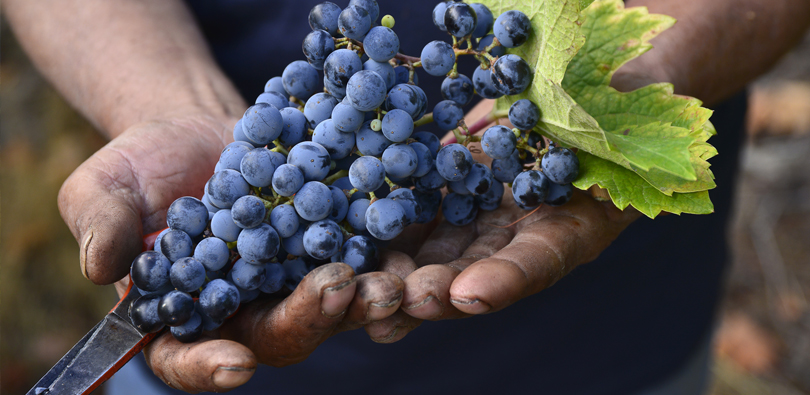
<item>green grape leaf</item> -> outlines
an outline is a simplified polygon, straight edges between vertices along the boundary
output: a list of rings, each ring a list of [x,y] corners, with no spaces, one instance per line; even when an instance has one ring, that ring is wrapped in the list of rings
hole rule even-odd
[[[626,93],[620,92],[609,86],[614,73],[624,64],[652,48],[648,41],[675,23],[674,19],[664,15],[650,15],[644,7],[625,9],[621,0],[571,1],[536,0],[532,1],[483,0],[496,15],[511,9],[521,9],[531,20],[534,31],[524,46],[508,50],[527,60],[536,69],[531,88],[520,95],[501,98],[496,101],[496,111],[504,111],[515,101],[529,97],[541,110],[541,120],[535,129],[560,145],[578,147],[581,160],[581,174],[575,185],[582,190],[596,184],[607,189],[616,206],[622,209],[632,205],[652,218],[662,211],[677,213],[709,213],[713,210],[706,191],[716,186],[707,160],[718,153],[707,141],[715,132],[710,122],[711,111],[702,107],[699,100],[673,94],[672,84],[654,84]],[[560,66],[565,68],[563,79],[559,79]]]
[[[573,185],[580,189],[586,189],[596,185],[607,190],[611,199],[616,206],[622,210],[631,205],[640,212],[652,218],[664,211],[676,214],[686,213],[695,214],[708,214],[714,211],[713,205],[706,190],[688,193],[677,193],[667,196],[645,181],[636,173],[616,164],[589,154],[580,150],[577,155],[580,161],[580,175]]]

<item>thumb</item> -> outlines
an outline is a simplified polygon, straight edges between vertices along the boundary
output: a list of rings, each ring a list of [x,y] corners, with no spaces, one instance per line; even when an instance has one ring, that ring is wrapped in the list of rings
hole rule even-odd
[[[122,167],[102,166],[103,162],[97,153],[74,171],[61,188],[58,197],[58,205],[61,214],[80,246],[80,265],[84,276],[99,285],[110,284],[124,277],[128,273],[131,261],[141,250],[141,240],[143,231],[140,211],[135,203],[132,188],[125,186],[132,177],[128,169]]]

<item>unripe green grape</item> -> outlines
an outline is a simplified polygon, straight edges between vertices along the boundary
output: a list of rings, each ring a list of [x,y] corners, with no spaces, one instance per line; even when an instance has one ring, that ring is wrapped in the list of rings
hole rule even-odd
[[[378,119],[374,119],[373,121],[372,119],[370,126],[373,131],[380,131],[381,129],[381,121]]]
[[[393,28],[395,23],[395,19],[390,15],[386,15],[382,18],[381,22],[382,26],[389,28]]]

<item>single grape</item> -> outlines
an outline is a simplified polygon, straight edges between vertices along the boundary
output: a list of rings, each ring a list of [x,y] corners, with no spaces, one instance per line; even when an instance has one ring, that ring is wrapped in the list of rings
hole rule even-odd
[[[325,90],[328,93],[341,100],[345,99],[346,90],[345,85],[340,85],[329,80],[325,74],[323,81]]]
[[[422,192],[417,189],[413,194],[422,210],[416,221],[416,222],[421,224],[428,223],[434,220],[438,214],[442,199],[442,193],[438,189],[431,192]]]
[[[341,34],[348,38],[360,41],[361,42],[371,27],[372,23],[369,13],[366,9],[356,6],[349,6],[340,13],[338,20],[338,28]]]
[[[238,171],[226,169],[217,172],[212,176],[208,183],[208,197],[211,203],[220,208],[230,208],[237,199],[249,193],[249,185]]]
[[[239,303],[241,304],[250,302],[256,299],[261,293],[261,291],[257,289],[250,290],[246,290],[242,288],[237,285],[236,287],[239,292]],[[233,282],[233,271],[228,273],[227,281]]]
[[[174,262],[181,258],[191,256],[193,249],[193,244],[189,235],[180,230],[170,229],[161,239],[161,252],[169,261]]]
[[[416,200],[412,191],[406,188],[401,188],[393,191],[389,194],[387,198],[393,200],[401,205],[405,211],[406,219],[406,225],[415,223],[422,210]]]
[[[382,163],[387,174],[399,178],[409,177],[416,169],[418,165],[418,158],[415,151],[408,145],[404,144],[394,144],[385,149],[382,155]]]
[[[502,93],[506,95],[513,95],[520,94],[528,88],[532,81],[533,73],[531,68],[526,61],[517,55],[509,54],[498,58],[492,67],[492,72],[491,77],[493,85]]]
[[[199,289],[205,283],[205,274],[206,270],[202,263],[195,259],[190,257],[186,257],[177,260],[171,267],[170,276],[172,286],[177,289],[184,292],[193,292]]]
[[[370,199],[361,198],[351,203],[348,210],[346,219],[349,224],[355,231],[355,233],[360,232],[365,232],[366,230],[365,214],[370,204]]]
[[[451,100],[462,106],[469,104],[473,97],[474,93],[474,88],[471,80],[463,74],[459,74],[456,78],[446,77],[441,85],[441,91],[442,97],[446,100]]]
[[[444,25],[448,33],[458,38],[462,38],[472,33],[477,24],[477,17],[474,9],[469,5],[465,3],[452,3],[447,6],[444,16]]]
[[[440,141],[438,137],[432,133],[423,131],[414,133],[411,137],[418,142],[423,144],[430,149],[431,156],[435,158],[438,152],[442,146]]]
[[[356,133],[356,142],[357,150],[364,155],[374,156],[378,156],[382,154],[386,148],[392,144],[392,142],[383,136],[382,132],[372,130],[370,126],[371,122],[367,120]]]
[[[447,182],[439,173],[436,169],[435,164],[428,173],[421,177],[414,178],[413,182],[416,190],[424,192],[428,192],[440,189],[444,187]]]
[[[281,94],[285,96],[285,97],[289,97],[289,93],[285,89],[282,81],[282,77],[276,76],[269,79],[265,85],[264,92],[276,92]]]
[[[376,270],[379,263],[379,253],[377,248],[371,239],[365,236],[355,236],[348,239],[343,245],[339,260],[350,266],[357,275],[370,272]]]
[[[235,312],[239,305],[239,292],[235,285],[221,279],[215,279],[208,283],[200,294],[199,299],[200,306],[205,314],[215,321],[219,321],[223,320]]]
[[[305,184],[304,176],[298,167],[290,164],[285,164],[278,167],[275,171],[273,175],[272,185],[275,192],[282,196],[292,196]]]
[[[396,33],[390,28],[382,26],[377,26],[370,29],[370,30],[363,40],[363,48],[366,54],[373,60],[379,62],[387,62],[395,56],[399,52],[400,44],[399,39]]]
[[[512,187],[513,196],[516,202],[521,208],[528,209],[532,209],[542,204],[548,193],[550,181],[543,172],[535,170],[529,170],[521,173],[515,178]]]
[[[365,115],[364,112],[359,111],[350,105],[351,104],[345,99],[336,105],[332,111],[331,116],[335,128],[341,132],[352,133],[358,130],[363,124]]]
[[[135,286],[148,292],[155,292],[165,288],[170,284],[170,274],[171,262],[161,253],[154,251],[145,251],[137,256],[133,262],[130,269],[130,275]]]
[[[194,302],[192,298],[188,293],[181,291],[173,290],[161,297],[158,304],[158,315],[162,322],[169,326],[174,326],[181,325],[188,321],[194,311]]]
[[[494,18],[492,12],[484,5],[480,3],[470,4],[476,16],[476,25],[472,33],[472,38],[477,38],[484,37],[492,29],[494,22]]]
[[[210,221],[212,216],[218,211],[219,211],[219,208],[210,203],[210,201],[207,194],[204,194],[201,200],[201,201],[205,206],[208,211],[208,221]]]
[[[466,187],[466,178],[458,181],[453,181],[447,182],[448,191],[454,193],[464,195],[473,195],[474,193]]]
[[[479,41],[477,48],[478,51],[483,51],[493,43],[495,36],[491,34],[483,36]],[[493,57],[497,57],[502,56],[506,53],[505,47],[499,45],[492,48],[489,52]]]
[[[483,135],[481,141],[481,147],[485,154],[494,159],[505,159],[511,156],[515,151],[517,143],[517,138],[510,128],[500,125],[496,125],[487,129]]]
[[[474,162],[470,151],[465,147],[457,143],[453,143],[443,147],[437,154],[436,163],[436,167],[441,176],[448,181],[459,181],[465,178],[469,172]]]
[[[462,195],[454,193],[450,193],[442,200],[442,212],[446,220],[450,223],[457,226],[463,226],[472,222],[476,217],[478,210],[477,204],[474,197],[471,195]]]
[[[326,177],[330,169],[331,159],[327,150],[321,145],[317,143],[305,141],[294,146],[289,152],[287,159],[287,163],[295,166],[302,172],[305,181],[319,181]]]
[[[382,77],[386,84],[386,89],[389,90],[396,84],[396,77],[393,66],[387,62],[380,62],[370,59],[363,63],[363,69],[368,71],[372,71],[376,73]]]
[[[317,93],[309,98],[306,103],[304,109],[304,114],[308,121],[309,128],[315,129],[320,123],[327,119],[329,119],[334,108],[339,103],[338,99],[333,96],[326,93]]]
[[[499,91],[493,81],[491,69],[483,69],[479,66],[474,71],[472,80],[476,93],[480,96],[487,99],[496,99],[504,95]]]
[[[317,181],[311,181],[304,184],[295,196],[293,202],[297,213],[303,218],[309,221],[318,221],[326,218],[332,210],[333,202],[332,204],[331,192],[327,186]]]
[[[285,90],[291,95],[302,100],[308,99],[311,95],[320,90],[319,75],[318,70],[305,61],[300,61],[291,62],[284,70],[282,76],[282,82]],[[334,51],[330,56],[339,51]]]
[[[236,286],[247,291],[258,289],[264,282],[266,277],[265,265],[258,265],[249,263],[244,259],[238,259],[229,273],[232,274],[233,281]]]
[[[285,271],[286,282],[285,283],[290,290],[295,290],[302,280],[315,266],[309,263],[308,260],[303,257],[297,257],[299,258],[285,260],[282,265]]]
[[[346,216],[348,210],[349,204],[348,200],[345,194],[342,190],[338,188],[333,186],[329,186],[330,191],[331,191],[333,207],[327,219],[331,220],[335,222],[341,222]]]
[[[549,191],[543,203],[553,207],[560,206],[568,202],[572,198],[573,194],[573,187],[570,183],[568,184],[558,184],[556,183],[550,183]]]
[[[363,156],[355,161],[351,166],[349,170],[349,179],[352,186],[362,192],[372,192],[378,189],[384,183],[385,177],[385,169],[383,163],[377,158],[370,156]]]
[[[230,258],[230,252],[225,241],[217,237],[209,237],[202,240],[196,247],[193,255],[194,259],[200,262],[204,267],[206,271],[214,271],[222,269],[228,262]]]
[[[245,136],[244,131],[242,124],[242,119],[240,118],[235,125],[233,129],[233,134],[234,141],[239,142],[245,142],[253,146],[253,147],[262,146],[262,145],[255,143],[251,141]]]
[[[410,115],[413,120],[416,120],[420,113],[422,107],[421,96],[417,91],[418,87],[406,84],[398,84],[389,90],[385,105],[388,111],[391,111],[396,109],[404,111]]]
[[[487,192],[494,182],[494,180],[491,169],[482,163],[474,163],[470,172],[466,178],[464,179],[466,188],[475,194],[483,194]]]
[[[521,45],[527,41],[532,29],[529,18],[522,12],[517,10],[511,10],[503,13],[494,21],[493,32],[503,46],[509,48],[513,48]]]
[[[311,10],[308,17],[310,27],[314,30],[319,29],[324,30],[333,36],[337,36],[338,32],[338,18],[342,9],[334,3],[326,1],[315,6]]]
[[[545,175],[553,182],[559,184],[567,184],[573,182],[577,177],[579,173],[579,160],[575,153],[568,148],[556,147],[551,147],[541,160],[541,166]]]
[[[199,300],[195,304],[195,312],[201,317],[202,321],[202,327],[204,331],[212,331],[218,329],[222,324],[224,320],[215,320],[206,314],[200,305]],[[211,279],[216,279],[215,277]]]
[[[170,228],[183,231],[193,238],[203,233],[207,225],[208,215],[208,210],[200,200],[189,196],[176,199],[170,206],[167,212],[167,223]]]
[[[266,209],[263,201],[259,197],[251,195],[247,195],[240,198],[236,201],[231,209],[231,215],[236,225],[244,229],[254,228],[260,225],[263,221],[266,213]]]
[[[442,130],[449,131],[458,127],[458,123],[463,119],[464,115],[463,111],[460,105],[454,101],[450,100],[445,100],[438,103],[434,108],[433,115],[436,125]]]
[[[499,182],[494,182],[491,187],[486,193],[475,196],[476,201],[480,209],[488,211],[493,211],[500,207],[502,200],[504,192],[504,188],[503,184]]]
[[[362,70],[354,74],[349,80],[346,87],[346,97],[351,105],[359,111],[371,111],[379,107],[385,100],[387,92],[386,83],[380,75],[375,72],[366,70]]]
[[[304,140],[307,130],[308,122],[306,117],[302,112],[295,108],[288,107],[279,111],[282,116],[283,124],[282,132],[278,138],[281,143],[286,146],[293,146]]]
[[[244,179],[251,185],[257,187],[266,187],[271,184],[275,167],[273,163],[273,158],[272,151],[265,148],[255,148],[243,156],[240,164],[239,169]]]
[[[302,44],[302,50],[310,65],[311,65],[318,70],[322,70],[325,59],[329,54],[335,50],[335,43],[330,33],[324,30],[314,30],[306,35]]]
[[[411,177],[421,177],[427,174],[432,169],[435,167],[435,156],[431,152],[429,148],[423,144],[418,142],[414,142],[409,144],[416,154],[417,158],[417,165],[416,170],[412,173]]]
[[[357,6],[366,10],[368,12],[372,25],[376,22],[379,16],[379,6],[376,0],[350,0],[348,6]]]
[[[171,327],[170,330],[175,339],[184,343],[190,343],[199,339],[202,334],[204,327],[201,314],[194,311],[189,319],[181,325]]]
[[[295,233],[299,226],[299,218],[292,205],[285,204],[276,206],[272,209],[270,217],[270,222],[281,238],[286,238],[291,236]]]
[[[316,259],[327,259],[338,253],[343,243],[343,235],[341,229],[334,221],[328,220],[322,220],[312,223],[306,230],[303,237],[304,248],[309,255]]]
[[[432,12],[432,18],[434,25],[438,27],[442,31],[447,31],[445,24],[445,15],[448,5],[453,3],[450,1],[445,1],[437,4],[434,8]]]
[[[493,160],[491,169],[495,179],[503,183],[512,183],[517,176],[523,171],[523,167],[516,152],[504,159],[497,159]]]
[[[262,223],[259,227],[242,230],[237,240],[237,249],[242,259],[251,264],[262,264],[270,261],[277,254],[280,244],[280,240],[276,231],[268,224]]]
[[[319,124],[315,129],[312,136],[312,142],[317,143],[324,147],[329,154],[332,160],[337,160],[348,157],[355,145],[355,133],[344,133],[335,128],[332,119],[327,119]]]
[[[419,96],[419,100],[420,108],[414,119],[417,120],[421,119],[426,113],[428,109],[428,99],[426,94],[419,86],[412,85],[413,90],[416,91]]]
[[[245,154],[254,148],[253,144],[241,141],[236,141],[225,146],[221,153],[218,163],[221,169],[226,169],[239,170],[241,161]]]
[[[456,60],[455,54],[451,45],[443,41],[437,41],[439,40],[431,42],[424,47],[421,53],[421,63],[424,71],[433,76],[441,76],[446,74],[451,71]]]
[[[397,109],[393,109],[384,116],[381,124],[383,135],[392,142],[403,142],[411,136],[414,126],[413,120],[409,114],[405,111]]]
[[[524,130],[530,130],[535,127],[540,118],[540,111],[538,107],[528,99],[522,99],[513,103],[510,107],[508,114],[509,120],[517,129]]]
[[[217,212],[214,216],[211,222],[211,229],[213,234],[217,237],[227,242],[231,242],[236,241],[243,228],[238,227],[233,220],[230,209],[224,209]]]
[[[381,25],[388,28],[393,28],[395,24],[395,19],[390,15],[385,15],[381,20]]]
[[[282,245],[287,252],[292,255],[297,256],[302,256],[307,255],[303,245],[303,236],[306,226],[302,223],[293,235],[289,237],[282,240]]]
[[[384,198],[376,201],[370,205],[366,211],[366,227],[370,234],[376,238],[382,240],[391,240],[401,233],[405,228],[407,219],[405,211],[400,204],[390,199]]]
[[[262,103],[268,104],[273,106],[279,110],[283,109],[288,107],[290,103],[287,96],[281,93],[277,92],[264,92],[257,97],[255,104]]]
[[[163,295],[150,294],[152,295],[144,295],[133,301],[129,308],[129,315],[131,323],[140,331],[146,333],[155,333],[162,329],[165,325],[160,319],[158,315],[158,307],[160,299]]]
[[[279,291],[284,286],[286,279],[286,274],[282,265],[278,263],[269,263],[265,265],[265,280],[259,288],[260,292],[271,294]]]

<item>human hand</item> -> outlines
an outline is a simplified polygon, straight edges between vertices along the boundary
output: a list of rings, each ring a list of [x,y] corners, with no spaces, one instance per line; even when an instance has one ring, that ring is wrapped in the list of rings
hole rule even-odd
[[[221,122],[202,116],[139,124],[130,128],[82,164],[67,180],[60,191],[59,204],[63,217],[80,244],[82,273],[98,285],[116,282],[120,293],[125,287],[131,262],[140,251],[143,234],[165,228],[165,212],[177,196],[202,196],[204,185],[212,173],[222,148],[228,142],[234,120]],[[400,278],[391,273],[371,273],[356,277],[350,267],[340,262],[319,267],[304,279],[293,293],[283,300],[267,298],[257,300],[245,305],[217,331],[209,332],[195,343],[183,344],[166,332],[154,340],[144,350],[147,361],[157,376],[172,387],[190,392],[227,390],[245,383],[252,375],[258,363],[282,366],[302,361],[322,342],[334,333],[354,328],[389,315],[398,309],[404,284]]]

